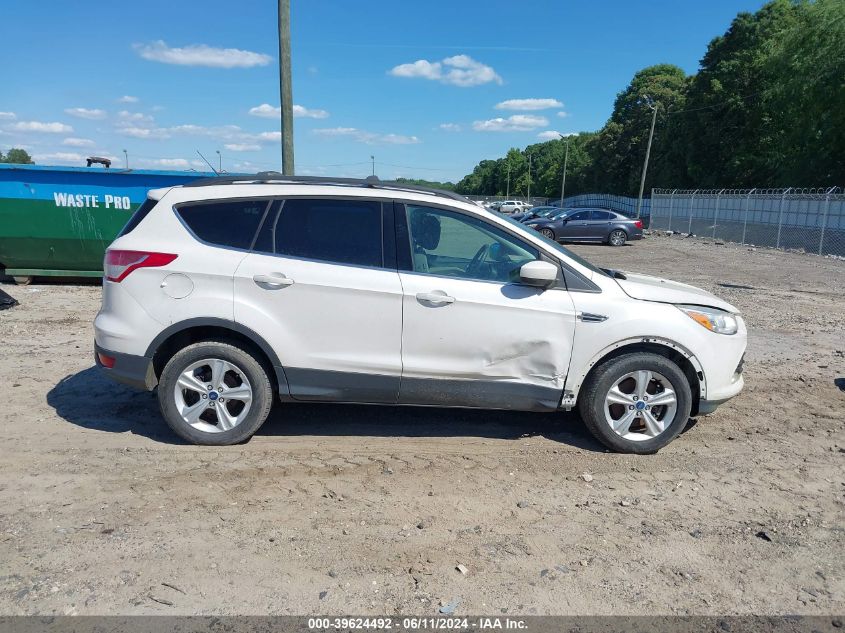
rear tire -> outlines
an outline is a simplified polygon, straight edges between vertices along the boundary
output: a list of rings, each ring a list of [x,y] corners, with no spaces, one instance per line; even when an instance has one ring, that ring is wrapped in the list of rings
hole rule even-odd
[[[623,246],[626,242],[628,237],[625,231],[620,229],[616,229],[611,232],[608,237],[607,243],[612,246]]]
[[[602,444],[617,452],[640,454],[652,454],[665,446],[681,433],[688,423],[692,401],[691,389],[686,375],[674,362],[660,355],[646,352],[634,352],[613,358],[599,365],[586,381],[578,396],[578,408],[585,425]]]
[[[167,363],[161,374],[158,389],[158,398],[162,414],[169,427],[181,438],[191,443],[205,445],[230,445],[246,441],[260,428],[267,418],[273,402],[271,381],[262,363],[247,351],[229,344],[213,341],[206,341],[190,345],[177,352]]]

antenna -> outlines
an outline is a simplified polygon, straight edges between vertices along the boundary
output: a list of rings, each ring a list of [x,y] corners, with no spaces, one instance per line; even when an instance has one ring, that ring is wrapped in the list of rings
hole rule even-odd
[[[201,157],[215,174],[217,176],[219,176],[219,173],[205,157],[201,154],[199,150],[196,150],[197,154]]]

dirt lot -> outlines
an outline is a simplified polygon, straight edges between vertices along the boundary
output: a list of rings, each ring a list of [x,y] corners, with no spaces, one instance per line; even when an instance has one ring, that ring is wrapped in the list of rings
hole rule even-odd
[[[99,304],[99,287],[66,285],[5,286],[22,304],[0,314],[0,383],[6,404],[0,465],[0,614],[436,613],[440,604],[460,600],[455,613],[562,614],[827,614],[845,611],[845,336],[845,261],[674,238],[654,237],[621,249],[585,245],[574,249],[601,265],[668,276],[712,290],[743,309],[750,331],[745,392],[713,415],[700,419],[658,456],[636,457],[607,453],[587,435],[577,416],[334,405],[278,405],[259,435],[245,445],[220,449],[182,445],[161,422],[154,397],[109,383],[92,366],[92,320]]]

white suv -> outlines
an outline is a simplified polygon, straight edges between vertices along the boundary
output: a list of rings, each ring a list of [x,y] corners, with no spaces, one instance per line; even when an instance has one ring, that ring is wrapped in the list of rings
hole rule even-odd
[[[533,206],[528,203],[521,201],[517,201],[511,200],[502,202],[498,210],[502,213],[512,214],[513,213],[525,211],[531,208]]]
[[[95,321],[96,363],[118,381],[157,392],[162,414],[175,433],[193,443],[221,445],[245,441],[263,425],[276,395],[283,401],[320,401],[486,408],[553,412],[577,406],[586,425],[599,440],[616,451],[653,453],[679,435],[691,415],[708,413],[741,390],[746,328],[735,307],[700,289],[654,277],[598,269],[553,241],[500,215],[480,209],[456,194],[374,180],[294,178],[271,172],[248,177],[210,179],[151,193],[106,253],[102,307]]]

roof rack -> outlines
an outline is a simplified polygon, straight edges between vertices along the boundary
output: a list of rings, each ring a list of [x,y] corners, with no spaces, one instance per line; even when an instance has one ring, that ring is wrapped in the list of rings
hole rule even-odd
[[[242,183],[275,184],[330,185],[371,188],[402,191],[420,192],[467,202],[467,198],[455,192],[391,181],[381,181],[375,176],[370,176],[364,179],[348,178],[339,178],[316,176],[287,176],[275,171],[263,171],[253,175],[223,176],[204,178],[185,183],[183,187],[196,187]]]

